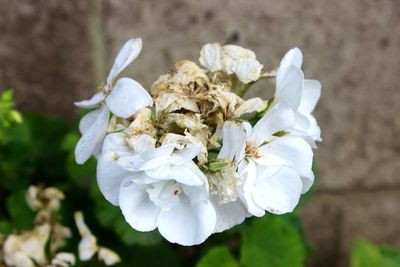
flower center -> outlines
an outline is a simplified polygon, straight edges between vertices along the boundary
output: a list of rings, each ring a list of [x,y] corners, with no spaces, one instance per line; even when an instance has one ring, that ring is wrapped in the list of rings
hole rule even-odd
[[[258,148],[253,145],[249,143],[246,143],[245,154],[250,157],[258,159],[259,158],[262,156],[258,150]]]

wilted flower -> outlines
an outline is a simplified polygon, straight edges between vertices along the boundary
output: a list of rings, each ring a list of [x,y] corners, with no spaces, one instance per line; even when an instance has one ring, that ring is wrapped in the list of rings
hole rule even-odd
[[[212,44],[206,44],[201,51],[199,60],[201,64],[212,72],[219,71],[223,71],[229,74],[235,74],[240,81],[246,84],[250,82],[256,81],[260,78],[263,65],[256,60],[256,56],[253,51],[241,47],[236,45],[228,45],[222,46],[217,43]]]
[[[85,261],[90,260],[97,252],[99,260],[104,262],[107,265],[113,265],[121,261],[121,260],[118,254],[110,249],[100,246],[99,247],[97,243],[97,239],[91,232],[84,220],[82,212],[79,211],[74,213],[75,222],[81,236],[81,240],[78,247],[79,256],[80,260]]]
[[[285,56],[276,72],[261,74],[263,66],[257,59],[254,52],[236,45],[220,45],[216,43],[204,45],[200,53],[200,63],[206,70],[189,60],[178,61],[169,73],[159,76],[150,89],[151,99],[137,95],[136,101],[119,102],[118,112],[114,112],[108,130],[100,131],[95,141],[88,137],[89,142],[96,142],[98,151],[97,179],[100,190],[106,199],[114,205],[119,206],[127,222],[137,231],[151,231],[157,229],[168,241],[184,245],[193,245],[201,243],[213,233],[224,231],[244,221],[246,217],[264,215],[266,211],[277,214],[291,212],[296,207],[301,195],[309,190],[314,178],[311,167],[315,142],[320,140],[320,132],[315,119],[311,114],[320,96],[320,82],[313,80],[305,80],[301,70],[302,56],[299,49],[290,50]],[[262,79],[276,78],[276,91],[274,97],[266,100],[257,97],[245,100],[241,97],[253,84]],[[90,258],[96,253],[113,258],[112,254],[98,248],[96,239],[89,230],[81,225],[81,246],[91,253],[80,257]],[[81,123],[81,128],[90,121],[86,114]],[[141,103],[133,113],[132,103]],[[109,78],[107,90],[115,91],[112,86]],[[107,98],[103,106],[108,108]]]

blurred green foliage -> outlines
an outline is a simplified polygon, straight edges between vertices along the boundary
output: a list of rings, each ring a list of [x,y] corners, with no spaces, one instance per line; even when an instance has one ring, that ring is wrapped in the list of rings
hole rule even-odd
[[[252,218],[228,231],[211,236],[206,242],[199,246],[185,247],[169,243],[162,238],[157,231],[143,233],[133,230],[125,221],[119,209],[107,202],[101,194],[96,183],[96,163],[93,158],[83,165],[77,165],[74,160],[74,147],[80,136],[77,130],[78,121],[61,118],[53,118],[27,113],[22,116],[14,110],[11,91],[5,91],[0,98],[0,194],[2,198],[0,209],[0,233],[6,234],[30,228],[34,215],[25,202],[25,191],[30,184],[58,187],[66,194],[60,217],[63,224],[74,230],[73,237],[66,246],[76,253],[79,236],[73,220],[73,211],[82,210],[85,215],[86,221],[100,243],[118,252],[122,259],[121,263],[115,266],[164,266],[231,267],[259,267],[298,267],[305,266],[306,259],[313,251],[305,239],[301,223],[296,213],[282,216],[268,214],[262,218]],[[365,241],[360,241],[355,244],[350,267],[389,267],[400,266],[400,255],[397,250],[387,247],[378,247]],[[102,266],[96,260],[84,263],[79,261],[78,266]],[[313,195],[311,191],[302,198],[301,205],[309,201]]]
[[[359,240],[354,243],[351,258],[351,267],[400,267],[400,250],[392,247],[386,246],[379,246],[365,240]]]

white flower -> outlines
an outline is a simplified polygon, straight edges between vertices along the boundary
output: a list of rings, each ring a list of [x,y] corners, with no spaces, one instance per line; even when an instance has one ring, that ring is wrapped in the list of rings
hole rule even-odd
[[[293,111],[284,102],[273,107],[259,120],[253,128],[245,122],[242,127],[233,122],[225,122],[224,127],[224,144],[221,150],[225,158],[232,158],[238,163],[238,170],[242,185],[238,187],[239,195],[250,213],[257,216],[262,216],[266,210],[279,214],[292,211],[297,204],[301,193],[307,191],[312,183],[313,177],[311,169],[312,159],[313,155],[310,146],[302,138],[294,136],[287,136],[279,137],[275,135],[293,126],[295,120]],[[262,185],[264,186],[271,186],[271,190],[277,189],[276,194],[280,196],[280,201],[268,202],[268,206],[258,201],[263,199],[264,195],[259,196],[255,201],[254,196],[258,192],[263,193],[257,187]],[[289,174],[287,180],[283,181],[277,179],[283,183],[279,186],[285,187],[285,184],[295,187],[290,190],[282,190],[275,182],[275,178],[276,169],[280,173]]]
[[[214,208],[208,197],[208,184],[205,175],[197,166],[192,159],[202,153],[203,145],[196,143],[186,143],[191,140],[187,138],[178,139],[185,143],[166,143],[177,138],[165,138],[165,142],[159,147],[150,146],[139,152],[132,149],[126,140],[126,136],[122,133],[114,133],[107,136],[104,143],[102,154],[99,159],[97,171],[97,177],[100,189],[106,198],[115,205],[119,205],[128,223],[135,229],[139,231],[151,231],[158,227],[159,231],[167,240],[184,245],[192,245],[201,243],[213,232],[216,221],[216,217]]]
[[[216,217],[214,208],[208,197],[208,184],[205,176],[192,160],[201,152],[201,144],[188,144],[180,149],[175,150],[179,146],[175,144],[164,144],[160,147],[152,149],[133,156],[123,157],[119,160],[119,165],[132,173],[132,177],[124,181],[120,189],[119,204],[127,222],[135,229],[141,231],[150,231],[157,228],[164,237],[171,242],[183,245],[193,245],[201,243],[213,232],[216,221]]]
[[[302,61],[303,57],[301,51],[297,48],[293,48],[287,52],[283,58],[277,71],[276,82],[276,90],[274,103],[286,102],[296,113],[295,115],[296,119],[295,124],[291,130],[295,134],[302,136],[314,147],[315,147],[314,141],[321,141],[321,132],[316,120],[311,114],[315,107],[321,95],[321,83],[316,80],[304,80],[304,76],[301,70]]]
[[[263,65],[258,62],[255,55],[253,51],[244,48],[236,45],[226,45],[222,47],[217,43],[212,44],[208,44],[204,45],[200,53],[200,58],[199,60],[202,65],[208,69],[213,72],[222,70],[228,74],[236,74],[239,80],[245,84],[259,79]]]
[[[100,151],[102,142],[106,134],[110,111],[117,116],[124,118],[128,118],[134,114],[140,109],[146,106],[152,105],[153,102],[151,97],[148,93],[139,83],[132,79],[128,78],[121,78],[114,83],[116,76],[138,56],[142,47],[142,42],[140,38],[128,40],[123,46],[119,52],[108,76],[106,85],[101,92],[95,94],[91,99],[74,103],[79,107],[88,109],[93,108],[99,108],[85,115],[82,119],[79,126],[82,136],[77,145],[75,151],[76,162],[80,164],[84,163],[91,155],[97,155]]]
[[[135,179],[128,179],[123,182],[120,193],[119,204],[127,222],[135,229],[139,231],[151,231],[158,227],[159,232],[169,241],[175,243],[188,246],[203,243],[206,238],[212,234],[216,223],[216,217],[215,210],[208,197],[207,181],[203,173],[199,172],[199,176],[192,180],[184,179],[186,183],[174,181],[174,176],[170,176],[166,179],[160,181],[147,184],[140,184],[135,182]]]

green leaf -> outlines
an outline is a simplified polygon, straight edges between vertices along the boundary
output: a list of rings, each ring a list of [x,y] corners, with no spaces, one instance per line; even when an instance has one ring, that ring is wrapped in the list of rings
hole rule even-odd
[[[388,267],[396,267],[400,266],[400,250],[396,248],[394,248],[387,246],[381,246],[380,249],[380,251],[387,264]]]
[[[351,258],[351,267],[396,267],[400,266],[400,250],[386,246],[378,246],[368,241],[364,240],[359,240],[354,243]]]
[[[249,227],[242,230],[241,264],[246,267],[255,267],[259,266],[266,267],[302,267],[307,255],[307,245],[304,241],[298,228],[291,219],[291,216],[280,216],[268,215],[261,218],[255,219]]]
[[[10,222],[6,221],[0,221],[0,233],[3,234],[10,234],[12,231],[12,226]]]
[[[382,256],[378,247],[371,243],[367,241],[361,240],[354,242],[351,258],[351,267],[388,267],[388,265],[385,265],[383,262]]]
[[[29,207],[26,202],[25,196],[26,192],[25,190],[21,190],[16,192],[8,197],[6,201],[7,210],[11,217],[12,221],[12,226],[17,229],[20,230],[31,229],[35,214]]]
[[[210,171],[218,171],[223,169],[230,165],[231,164],[223,161],[216,161],[214,162],[210,162],[208,165]]]
[[[238,267],[239,265],[235,258],[232,255],[226,246],[220,246],[212,248],[200,259],[201,260],[197,263],[196,267]]]

